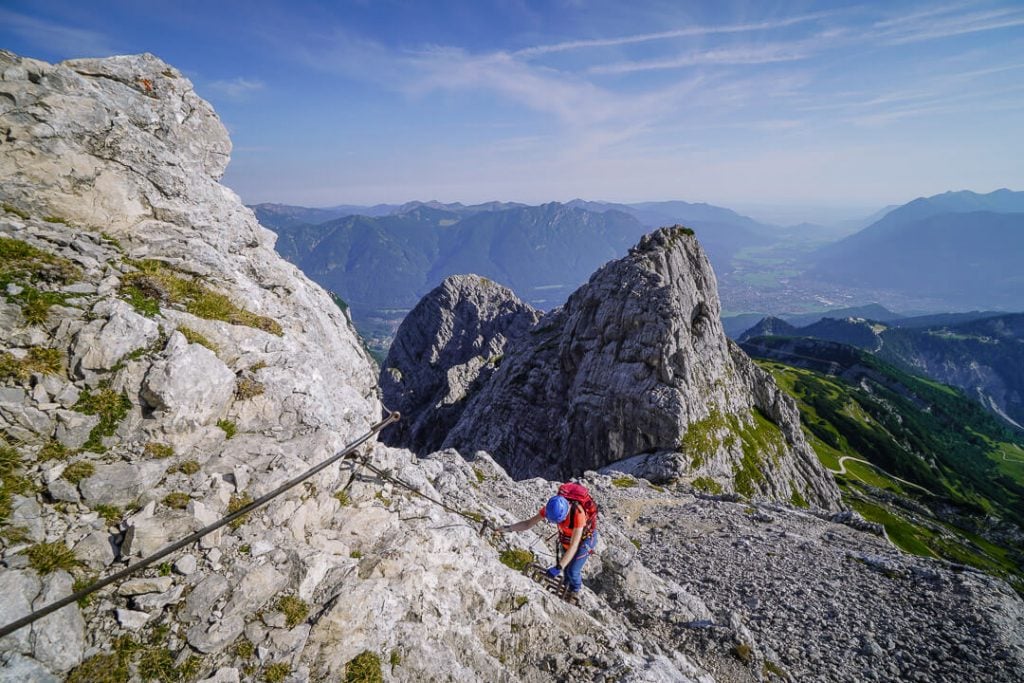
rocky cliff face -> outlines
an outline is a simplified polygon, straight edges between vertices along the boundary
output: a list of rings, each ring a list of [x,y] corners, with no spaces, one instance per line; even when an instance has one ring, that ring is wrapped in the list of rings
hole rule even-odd
[[[322,290],[272,253],[272,237],[218,180],[231,149],[222,124],[179,72],[149,55],[51,65],[2,52],[0,56],[0,251],[0,592],[0,623],[6,624],[174,541],[281,484],[365,431],[380,414],[374,370],[347,318]],[[0,640],[0,681],[326,680],[366,666],[396,680],[439,680],[455,677],[534,681],[583,676],[595,663],[623,680],[712,680],[685,657],[633,636],[621,616],[597,619],[559,601],[507,566],[472,524],[385,482],[336,465],[242,520],[131,579]],[[456,455],[420,462],[411,453],[370,443],[363,454],[431,496],[507,522],[511,515],[473,490],[483,476],[506,481],[506,501],[527,496],[485,457],[471,467]],[[573,638],[586,658],[561,654]]]
[[[677,227],[647,235],[625,258],[605,265],[560,308],[545,316],[505,358],[499,370],[472,399],[444,444],[468,452],[484,449],[516,476],[566,477],[630,458],[618,467],[660,481],[686,479],[714,491],[730,491],[831,508],[838,506],[839,492],[803,438],[795,405],[722,332],[714,273],[691,231]]]
[[[482,386],[502,361],[508,344],[531,328],[540,317],[540,313],[518,299],[512,291],[490,280],[474,275],[450,276],[420,301],[404,320],[381,371],[380,384],[384,403],[390,409],[399,411],[408,418],[385,431],[382,437],[385,442],[424,454],[437,450],[461,415],[468,397]]]

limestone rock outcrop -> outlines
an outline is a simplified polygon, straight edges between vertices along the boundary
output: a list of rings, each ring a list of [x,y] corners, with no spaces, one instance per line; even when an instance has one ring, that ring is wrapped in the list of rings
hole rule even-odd
[[[381,415],[375,368],[345,315],[326,293],[273,253],[273,235],[218,181],[231,147],[223,126],[181,73],[150,55],[47,64],[0,51],[0,421],[0,584],[5,592],[0,621],[6,624],[92,580],[156,551],[277,487],[362,434]],[[596,619],[562,602],[503,564],[477,525],[372,476],[351,463],[334,465],[270,503],[141,573],[132,583],[106,589],[0,641],[0,680],[94,680],[106,674],[184,680],[323,680],[339,678],[363,654],[394,680],[492,679],[533,681],[587,677],[594,664],[627,680],[710,682],[711,678],[682,653],[661,653],[655,643],[635,639],[622,618]],[[474,468],[454,453],[433,462],[370,441],[361,453],[435,499],[470,489],[481,467],[504,482],[510,499],[520,495],[502,470],[482,456]],[[462,497],[455,505],[509,521],[509,514],[480,497]],[[561,642],[579,638],[585,657],[564,655]],[[502,343],[489,333],[478,351],[499,354]]]
[[[502,362],[507,345],[530,329],[540,317],[540,312],[519,300],[511,290],[485,278],[474,275],[450,276],[420,301],[403,321],[381,370],[380,383],[384,404],[390,409],[398,411],[407,418],[384,431],[381,438],[387,443],[424,454],[437,450],[460,417],[469,397],[484,383]]]
[[[492,454],[514,477],[545,476],[556,480],[628,458],[629,467],[663,471],[662,480],[686,479],[714,489],[836,509],[840,492],[802,436],[796,405],[725,335],[719,319],[720,307],[713,270],[692,232],[678,226],[659,230],[643,238],[625,258],[605,265],[559,309],[547,314],[505,358],[500,368],[472,398],[444,445],[468,452],[482,450]]]

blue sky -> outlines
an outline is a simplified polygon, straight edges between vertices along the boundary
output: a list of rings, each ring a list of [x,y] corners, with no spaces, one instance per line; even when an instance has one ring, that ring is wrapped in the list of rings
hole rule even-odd
[[[874,208],[952,189],[1024,189],[1024,5],[1018,1],[938,2],[591,2],[587,0],[427,2],[422,1],[300,2],[245,1],[111,2],[5,0],[0,9],[0,48],[46,60],[150,51],[182,70],[221,114],[236,147],[225,180],[248,203],[271,201],[317,206],[433,199],[470,202],[498,199],[536,203],[578,197],[619,201],[679,199],[727,205],[825,205]]]

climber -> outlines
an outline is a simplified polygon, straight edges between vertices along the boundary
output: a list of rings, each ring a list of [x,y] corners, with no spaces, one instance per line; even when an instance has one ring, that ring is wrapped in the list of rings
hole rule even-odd
[[[528,530],[544,519],[558,525],[558,540],[564,550],[554,565],[547,570],[548,577],[556,578],[562,573],[564,583],[570,594],[578,593],[582,587],[581,573],[586,560],[594,551],[597,541],[597,507],[586,488],[579,484],[567,483],[560,487],[557,495],[550,498],[537,514],[526,520],[498,528],[499,533],[517,532]]]

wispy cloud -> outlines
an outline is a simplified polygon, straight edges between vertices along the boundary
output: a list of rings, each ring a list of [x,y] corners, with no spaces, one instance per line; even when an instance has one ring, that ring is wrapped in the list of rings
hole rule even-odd
[[[879,125],[898,120],[942,113],[959,112],[979,113],[983,111],[998,111],[1024,107],[1024,101],[1020,96],[1024,91],[1024,84],[981,91],[964,92],[958,95],[948,94],[915,102],[908,102],[888,109],[882,108],[875,112],[851,117],[848,121],[860,125]]]
[[[112,48],[107,36],[97,31],[83,29],[20,14],[16,12],[0,8],[0,22],[9,30],[34,46],[62,55],[75,56],[108,56],[118,52]]]
[[[567,41],[553,44],[529,47],[513,52],[514,56],[528,58],[551,53],[590,48],[611,47],[673,39],[721,34],[740,33],[776,29],[817,20],[833,15],[835,12],[818,12],[775,20],[714,26],[695,26],[666,31],[609,38]]]
[[[876,36],[885,42],[894,45],[925,41],[974,33],[1024,26],[1024,8],[1005,8],[981,11],[959,12],[965,6],[959,5],[953,5],[877,22],[874,27],[878,32]]]
[[[820,81],[824,73],[842,76],[844,67],[834,61],[826,67],[810,59],[830,55],[857,55],[880,45],[921,40],[954,30],[986,30],[996,22],[1024,20],[1024,10],[978,10],[978,5],[962,3],[886,17],[864,7],[717,26],[691,26],[669,31],[585,40],[573,40],[509,51],[476,51],[454,46],[434,46],[409,49],[378,42],[343,27],[311,31],[300,41],[281,41],[278,45],[310,67],[376,84],[414,99],[441,92],[482,94],[549,116],[561,129],[548,129],[536,140],[558,135],[558,157],[597,158],[605,151],[673,135],[680,141],[697,128],[742,128],[767,135],[800,134],[835,121],[875,126],[911,117],[940,113],[953,105],[947,98],[958,92],[954,85],[912,80],[902,89],[868,80],[862,92],[834,92]],[[637,59],[600,63],[607,53],[599,51],[556,67],[539,57],[575,50],[633,45],[703,36],[706,48],[665,55],[665,46],[637,51]],[[630,74],[672,70],[651,81],[627,79]],[[529,147],[522,138],[511,137],[510,147]],[[606,80],[599,77],[618,74],[627,78]],[[983,60],[969,59],[964,64],[984,64]],[[1005,68],[989,63],[984,71]]]
[[[255,92],[262,90],[265,86],[262,81],[239,77],[227,80],[219,80],[213,81],[207,84],[208,88],[226,97],[234,99],[242,99]]]
[[[644,60],[632,60],[594,66],[589,69],[589,73],[613,75],[645,71],[674,69],[705,65],[754,65],[799,60],[807,57],[809,53],[797,46],[781,44],[757,47],[723,48],[692,52],[674,57]]]
[[[650,95],[635,96],[631,101],[581,78],[552,69],[534,66],[515,59],[507,53],[472,55],[460,49],[439,48],[405,59],[411,77],[405,84],[406,91],[415,94],[438,90],[478,90],[491,91],[536,111],[552,114],[565,123],[575,126],[585,126],[637,118],[638,111],[649,115],[656,103]],[[683,90],[693,87],[695,83],[679,85]]]

